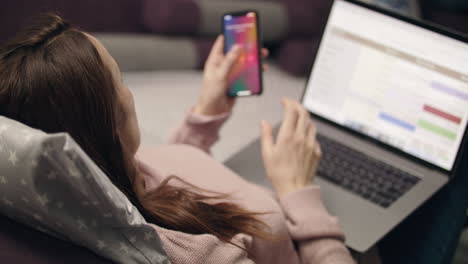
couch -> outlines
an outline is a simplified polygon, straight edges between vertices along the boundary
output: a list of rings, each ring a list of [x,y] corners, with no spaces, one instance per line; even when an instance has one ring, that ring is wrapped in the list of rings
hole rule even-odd
[[[226,10],[239,9],[252,7],[261,11],[262,28],[266,45],[271,49],[281,68],[297,76],[303,76],[307,73],[314,55],[319,35],[320,23],[327,12],[327,6],[331,0],[164,0],[86,0],[78,1],[44,0],[31,1],[27,0],[10,0],[2,4],[0,11],[0,44],[14,35],[17,30],[27,23],[37,14],[47,12],[57,12],[63,16],[72,23],[89,32],[129,33],[147,36],[156,36],[163,42],[162,46],[170,46],[172,41],[180,42],[181,37],[185,43],[185,47],[192,54],[173,62],[174,68],[193,69],[201,69],[206,58],[214,37],[219,31],[219,14]],[[466,9],[455,9],[457,5],[442,4],[447,1],[429,0],[421,0],[422,18],[429,21],[457,30],[464,33],[468,33],[468,11],[465,4],[459,6]],[[150,65],[153,69],[168,68],[166,60],[159,63],[154,63]],[[177,55],[178,49],[172,49],[168,54],[166,49],[165,54]],[[125,70],[134,70],[133,67]]]
[[[204,49],[203,55],[192,57],[193,62],[184,64],[184,71],[171,72],[163,71],[148,74],[144,72],[124,74],[124,77],[134,91],[137,103],[137,110],[142,126],[142,136],[143,144],[152,145],[163,143],[169,130],[182,116],[191,103],[198,87],[193,87],[193,83],[201,83],[200,73],[187,70],[201,67],[212,38],[203,38],[198,45]],[[151,34],[150,30],[141,21],[143,4],[142,0],[87,0],[77,1],[43,0],[34,1],[20,0],[8,0],[0,10],[0,44],[10,37],[35,14],[46,11],[58,11],[71,22],[88,31],[141,34]],[[301,77],[292,76],[275,67],[266,76],[266,82],[272,87],[258,103],[248,98],[237,108],[236,114],[223,130],[221,136],[232,139],[222,142],[215,147],[214,156],[222,162],[258,135],[257,123],[261,119],[267,119],[274,123],[281,119],[281,110],[278,105],[279,94],[286,94],[294,98],[299,98],[304,84],[304,69],[308,68],[308,61],[295,68],[288,67],[287,63],[283,63],[281,68]],[[5,263],[110,263],[86,249],[67,243],[39,232],[0,215],[0,262]],[[468,33],[468,14],[462,11],[444,10],[428,1],[422,1],[423,17],[428,20]],[[275,55],[279,61],[288,57],[300,56],[305,57],[300,48],[304,47],[304,41],[314,44],[314,37],[302,38],[291,39],[288,44],[295,53],[280,53],[284,42],[278,41],[269,45],[277,51]],[[180,110],[170,110],[158,112],[154,109],[169,109],[165,106],[153,105],[162,98],[166,101],[180,100]],[[245,116],[256,111],[260,113],[257,119],[245,120]],[[233,128],[240,126],[247,128],[237,134]],[[174,91],[169,94],[161,91],[170,87]],[[155,92],[155,82],[162,89]],[[155,65],[150,65],[147,70]],[[172,69],[179,67],[175,65]]]

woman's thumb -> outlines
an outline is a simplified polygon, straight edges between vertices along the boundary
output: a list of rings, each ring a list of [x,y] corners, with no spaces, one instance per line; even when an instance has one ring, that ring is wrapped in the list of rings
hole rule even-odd
[[[220,69],[223,75],[224,76],[228,76],[231,71],[231,70],[237,62],[241,52],[241,49],[239,45],[234,45],[232,49],[226,54],[224,60],[220,66]]]

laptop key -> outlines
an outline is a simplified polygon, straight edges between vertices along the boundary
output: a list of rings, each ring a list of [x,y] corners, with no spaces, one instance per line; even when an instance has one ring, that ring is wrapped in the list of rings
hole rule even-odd
[[[418,183],[420,179],[415,176],[400,170],[346,146],[339,143],[319,134],[317,137],[322,147],[323,156],[318,169],[318,173],[322,178],[347,190],[358,195],[363,198],[382,207],[387,208]]]

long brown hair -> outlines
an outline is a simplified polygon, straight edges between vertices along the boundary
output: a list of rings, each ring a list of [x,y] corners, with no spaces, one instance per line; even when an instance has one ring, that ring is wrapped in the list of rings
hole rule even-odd
[[[41,17],[35,25],[19,33],[16,37],[0,48],[0,114],[49,133],[68,132],[71,136],[139,210],[148,221],[162,227],[192,234],[211,234],[226,242],[230,242],[233,236],[239,233],[243,233],[262,238],[270,238],[266,225],[256,218],[260,213],[250,212],[232,203],[218,201],[227,195],[208,193],[185,182],[185,187],[176,187],[168,183],[177,176],[170,177],[154,190],[144,193],[133,186],[132,181],[138,172],[133,162],[133,158],[126,152],[119,135],[116,114],[120,106],[117,97],[116,87],[110,70],[106,68],[96,48],[83,32],[72,27],[57,15],[47,15]]]

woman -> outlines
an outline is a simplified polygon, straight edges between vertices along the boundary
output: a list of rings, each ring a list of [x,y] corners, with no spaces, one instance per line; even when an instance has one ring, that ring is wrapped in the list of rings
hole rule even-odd
[[[140,136],[132,94],[122,82],[118,66],[100,42],[92,36],[71,27],[58,16],[50,15],[45,17],[34,26],[22,32],[0,50],[0,114],[49,133],[68,132],[112,181],[144,215],[148,222],[155,224],[170,260],[177,263],[354,263],[343,243],[344,239],[335,219],[326,212],[320,199],[320,189],[312,183],[321,154],[319,146],[315,139],[315,127],[310,121],[307,111],[297,102],[284,98],[284,120],[276,140],[274,140],[271,126],[264,121],[261,128],[262,153],[267,174],[276,192],[276,196],[261,188],[245,181],[212,159],[206,154],[217,139],[218,131],[232,110],[236,100],[226,97],[227,77],[240,52],[237,46],[224,56],[222,36],[218,37],[205,66],[203,87],[198,101],[173,135],[168,145],[146,153],[136,154],[140,144]]]

